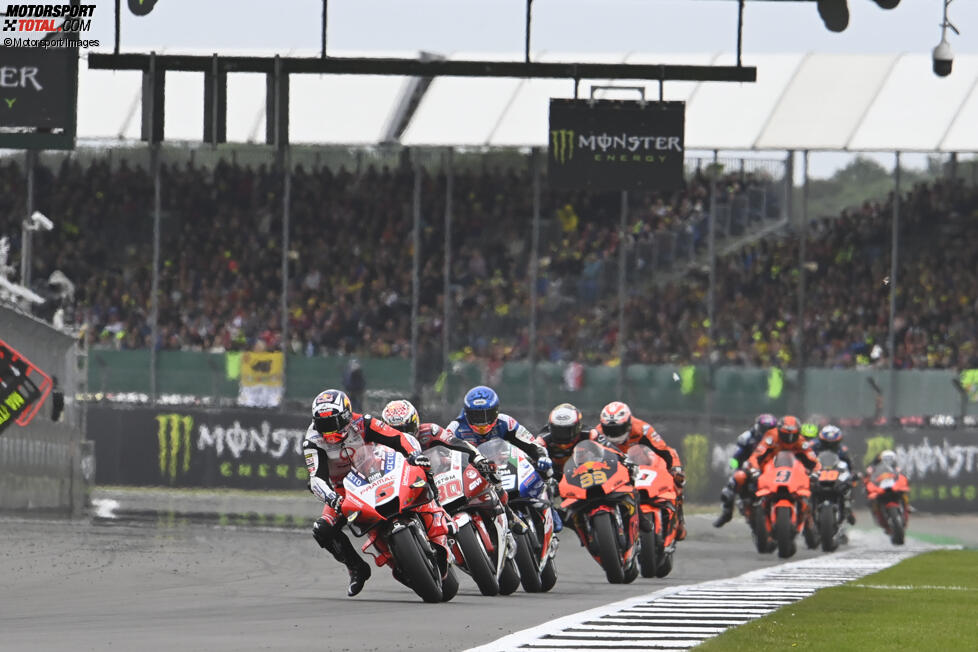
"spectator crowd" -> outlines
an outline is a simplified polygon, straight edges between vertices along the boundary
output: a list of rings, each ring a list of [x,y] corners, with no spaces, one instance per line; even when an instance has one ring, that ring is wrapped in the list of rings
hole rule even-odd
[[[687,363],[709,359],[708,276],[699,269],[679,274],[680,261],[704,252],[710,194],[704,175],[692,172],[685,189],[675,193],[629,193],[625,242],[619,241],[620,195],[542,189],[536,351],[538,359],[618,364],[618,251],[624,245],[627,255],[626,351],[628,363]],[[836,368],[887,363],[892,196],[810,225],[805,268],[807,309],[802,325],[798,321],[799,240],[785,229],[717,259],[714,334],[718,365],[797,365],[796,338],[803,332],[806,364]],[[304,355],[355,354],[364,357],[409,356],[411,336],[413,172],[407,169],[367,166],[361,170],[297,165],[292,176],[288,260],[288,347]],[[272,167],[221,162],[212,168],[163,163],[158,327],[158,348],[186,350],[279,349],[282,344],[282,179]],[[82,164],[71,157],[55,168],[36,168],[35,207],[56,218],[56,229],[33,238],[33,277],[41,293],[51,272],[61,270],[75,285],[73,297],[64,297],[68,322],[81,328],[91,346],[149,348],[153,257],[152,180],[146,169],[123,159]],[[530,174],[523,169],[460,167],[453,178],[450,289],[450,343],[454,356],[498,362],[528,357],[533,194]],[[917,186],[900,196],[902,221],[895,364],[902,368],[978,367],[978,250],[978,193],[959,182],[938,181]],[[439,369],[444,308],[445,178],[437,168],[422,174],[419,317],[420,345],[424,359]],[[11,237],[15,253],[20,247],[20,221],[25,205],[24,171],[18,162],[0,160],[0,233]],[[734,172],[719,182],[719,203],[731,207],[767,195],[774,180]]]

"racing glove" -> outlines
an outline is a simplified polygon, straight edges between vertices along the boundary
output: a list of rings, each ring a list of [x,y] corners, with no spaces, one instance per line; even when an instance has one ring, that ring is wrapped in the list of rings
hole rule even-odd
[[[629,459],[624,459],[623,462],[624,466],[628,469],[632,481],[634,481],[636,477],[637,473],[639,469],[639,465],[633,461]]]
[[[685,474],[683,468],[679,466],[675,466],[670,469],[670,473],[671,473],[674,479],[675,484],[681,487],[685,485]]]
[[[482,475],[494,484],[498,484],[500,480],[496,472],[497,468],[495,463],[489,460],[484,455],[479,455],[474,458],[472,463],[479,472]]]
[[[430,474],[431,464],[430,460],[427,456],[420,452],[413,452],[407,456],[407,462],[412,465],[423,469]]]
[[[536,469],[547,479],[551,479],[553,476],[553,463],[550,457],[542,456],[536,462]]]
[[[326,481],[318,477],[312,477],[309,482],[309,490],[327,505],[339,512],[343,501],[343,497],[331,488]]]

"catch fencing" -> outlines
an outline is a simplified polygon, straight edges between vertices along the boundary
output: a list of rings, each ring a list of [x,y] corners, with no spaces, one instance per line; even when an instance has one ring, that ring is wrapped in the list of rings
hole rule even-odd
[[[87,490],[94,478],[94,458],[91,447],[83,441],[83,406],[74,399],[79,389],[78,352],[75,338],[13,308],[0,306],[0,337],[48,375],[59,380],[56,388],[64,393],[65,400],[64,411],[57,422],[52,420],[52,401],[50,396],[41,410],[26,427],[10,426],[0,437],[0,510],[42,510],[80,514],[86,502]]]

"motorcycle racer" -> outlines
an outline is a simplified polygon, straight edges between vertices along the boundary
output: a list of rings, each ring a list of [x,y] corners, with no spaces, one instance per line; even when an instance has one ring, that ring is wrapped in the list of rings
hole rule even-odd
[[[590,438],[595,439],[602,435],[623,452],[632,446],[638,444],[645,445],[664,460],[672,475],[677,495],[677,510],[679,522],[677,528],[677,540],[686,539],[686,530],[683,507],[685,478],[678,452],[667,444],[650,423],[633,417],[632,413],[628,405],[619,401],[613,401],[602,409],[598,425],[590,431]]]
[[[713,521],[713,526],[719,528],[732,519],[734,501],[737,494],[743,495],[749,491],[748,474],[741,468],[748,460],[762,438],[765,432],[777,427],[777,419],[773,414],[765,413],[757,416],[754,423],[750,428],[739,435],[736,441],[737,446],[730,460],[730,466],[734,471],[721,492],[721,514]]]
[[[320,546],[331,553],[336,560],[347,567],[350,577],[348,596],[358,595],[371,573],[370,566],[360,558],[350,540],[341,530],[347,521],[341,510],[345,494],[343,479],[350,470],[357,447],[365,442],[387,446],[404,455],[409,463],[430,472],[430,460],[423,454],[415,441],[371,415],[353,412],[348,396],[340,390],[328,389],[316,396],[312,404],[312,419],[303,442],[305,461],[309,476],[308,489],[324,503],[322,515],[313,525],[313,537]],[[450,518],[434,500],[419,509],[430,538],[450,535]]]
[[[554,478],[553,463],[545,447],[537,443],[532,434],[514,418],[499,412],[499,398],[495,391],[485,386],[476,386],[468,391],[463,400],[463,408],[459,414],[445,429],[448,433],[475,445],[483,443],[491,439],[500,438],[523,451],[534,463],[538,471],[548,483]],[[556,510],[552,510],[554,519],[554,531],[559,532],[562,528],[562,522]]]
[[[787,414],[779,420],[776,428],[766,432],[747,462],[746,467],[750,469],[752,474],[759,474],[768,460],[772,458],[779,452],[786,451],[794,453],[796,457],[806,468],[810,472],[817,468],[818,461],[808,442],[800,436],[800,424],[797,418]]]
[[[858,478],[859,474],[856,470],[848,448],[843,442],[843,432],[835,425],[826,425],[819,431],[818,438],[812,443],[812,451],[816,456],[823,451],[831,451],[837,454],[840,460],[846,463],[854,478]],[[851,499],[847,493],[845,508],[846,508],[846,519],[851,525],[855,525],[855,517],[851,509]]]
[[[582,414],[580,410],[570,403],[563,403],[553,408],[549,415],[547,424],[538,436],[538,441],[542,442],[553,461],[555,474],[558,477],[562,475],[564,465],[571,456],[575,445],[584,438],[583,429]]]

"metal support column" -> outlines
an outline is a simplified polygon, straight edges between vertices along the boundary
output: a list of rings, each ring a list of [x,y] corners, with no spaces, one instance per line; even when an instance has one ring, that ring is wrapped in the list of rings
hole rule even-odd
[[[448,149],[445,154],[445,177],[446,181],[445,194],[444,237],[443,297],[442,348],[442,370],[445,380],[445,393],[443,397],[447,405],[448,402],[448,378],[451,367],[450,363],[451,303],[451,274],[452,256],[451,241],[453,187],[454,183],[453,164],[453,149]]]
[[[531,151],[530,160],[532,175],[532,198],[533,206],[531,247],[529,268],[530,300],[530,316],[528,350],[529,358],[529,409],[532,423],[536,420],[536,358],[537,350],[538,266],[541,190],[539,149],[535,148]]]
[[[36,150],[29,149],[25,151],[26,194],[26,209],[22,227],[21,262],[21,270],[20,279],[23,286],[29,288],[32,280],[32,242],[31,217],[34,211],[34,191],[35,169],[37,161],[37,154]]]
[[[150,151],[154,195],[153,206],[153,244],[151,294],[151,315],[150,319],[151,331],[150,356],[150,394],[153,402],[158,401],[157,367],[159,331],[159,286],[160,264],[161,218],[161,203],[160,146],[158,142],[151,142]]]
[[[290,216],[291,186],[291,174],[290,149],[288,145],[283,145],[280,153],[281,169],[283,176],[283,202],[281,278],[282,276],[281,297],[281,341],[283,385],[283,391],[282,400],[280,405],[283,411],[287,408],[285,399],[288,383],[289,323],[289,311],[288,307],[289,285]]]
[[[803,154],[803,191],[801,217],[799,232],[798,281],[798,301],[795,332],[798,375],[798,392],[796,400],[796,411],[799,417],[803,419],[808,418],[804,415],[806,384],[805,372],[806,358],[806,346],[804,334],[806,307],[806,270],[808,215],[809,183],[809,151],[805,150]]]
[[[707,361],[707,415],[712,419],[712,413],[715,382],[715,331],[716,275],[716,249],[715,242],[716,234],[717,188],[718,160],[715,152],[713,169],[710,178],[710,204],[708,242],[709,270],[709,282],[707,304],[707,334],[709,346]]]
[[[420,276],[419,272],[420,262],[421,230],[421,175],[422,171],[420,162],[415,154],[413,164],[414,182],[413,189],[412,270],[411,319],[411,377],[412,397],[419,409],[423,409],[420,400],[419,361],[418,349],[419,333],[418,317],[419,311],[420,287]]]
[[[892,213],[891,256],[891,268],[889,280],[890,295],[889,300],[888,350],[888,367],[890,376],[889,393],[886,409],[886,414],[888,421],[892,421],[896,415],[897,377],[895,362],[896,350],[896,339],[895,326],[897,291],[897,281],[899,242],[900,199],[901,192],[900,187],[900,152],[895,152],[894,189],[894,197]]]
[[[628,207],[628,192],[623,190],[621,194],[621,203],[619,233],[618,306],[618,332],[617,343],[619,364],[616,393],[618,400],[625,400],[624,396],[626,376],[626,333],[625,310],[626,288],[626,238]]]

